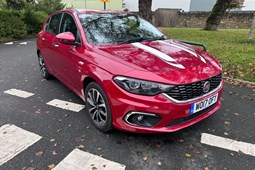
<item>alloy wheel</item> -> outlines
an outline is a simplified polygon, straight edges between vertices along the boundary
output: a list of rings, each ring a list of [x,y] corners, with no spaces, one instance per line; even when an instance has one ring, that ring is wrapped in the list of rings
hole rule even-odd
[[[47,72],[43,58],[40,53],[38,57],[39,62],[40,70],[43,77],[46,77]]]
[[[99,126],[104,126],[106,121],[107,121],[107,108],[104,99],[98,90],[92,88],[88,91],[87,96],[88,110],[91,117],[95,124],[97,124]]]

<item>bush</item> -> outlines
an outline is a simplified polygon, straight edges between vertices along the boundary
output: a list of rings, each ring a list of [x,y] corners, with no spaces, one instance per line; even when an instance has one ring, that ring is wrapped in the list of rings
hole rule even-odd
[[[15,11],[11,11],[1,10],[0,13],[0,39],[1,37],[10,38],[24,38],[27,34],[27,27],[23,20],[24,16],[23,12]]]
[[[23,38],[28,34],[36,34],[41,30],[43,23],[47,16],[48,15],[44,12],[36,11],[27,10],[29,11],[25,11],[5,10],[0,10],[0,38]]]
[[[28,28],[28,34],[37,34],[41,29],[44,21],[47,17],[47,14],[45,12],[37,11],[26,11],[25,14],[24,20]]]

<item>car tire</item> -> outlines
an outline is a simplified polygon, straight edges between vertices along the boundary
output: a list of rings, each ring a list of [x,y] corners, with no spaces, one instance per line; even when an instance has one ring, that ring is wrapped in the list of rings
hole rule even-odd
[[[42,55],[40,54],[42,53],[38,53],[38,58],[40,70],[42,77],[47,80],[49,79],[51,75],[49,73],[45,65],[44,59]]]
[[[85,91],[86,109],[87,113],[89,113],[91,119],[96,128],[103,132],[108,132],[112,130],[113,129],[112,120],[112,116],[109,103],[105,94],[102,88],[96,82],[92,82],[88,84]]]

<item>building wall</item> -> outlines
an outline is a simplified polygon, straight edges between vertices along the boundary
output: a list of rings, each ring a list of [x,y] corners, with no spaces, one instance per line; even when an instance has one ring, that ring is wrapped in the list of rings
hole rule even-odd
[[[152,0],[152,11],[154,11],[158,9],[159,8],[168,8],[177,9],[181,9],[185,11],[189,11],[189,7],[190,3],[191,0]],[[138,0],[124,0],[125,6],[127,8],[131,11],[138,11]]]
[[[216,2],[216,0],[152,0],[152,11],[154,11],[158,9],[159,8],[181,9],[186,12],[189,11],[211,11],[213,7]],[[125,7],[127,8],[131,11],[138,11],[138,0],[123,0],[124,4],[125,2]],[[245,11],[250,10],[255,10],[255,0],[245,0],[244,3],[244,8],[241,9]]]
[[[62,2],[67,4],[66,7],[68,8],[73,7],[71,8],[84,9],[90,9],[103,10],[104,8],[104,3],[100,2],[100,0],[62,0]],[[106,3],[106,9],[109,10],[122,10],[122,6],[123,0],[110,0],[110,2]]]
[[[188,11],[210,11],[215,3],[217,1],[215,0],[152,0],[152,11],[154,11],[160,8],[180,9],[187,12]],[[66,3],[68,8],[69,7],[77,8],[82,9],[94,9],[103,10],[103,3],[100,2],[100,0],[63,0],[63,3]],[[127,8],[131,11],[138,11],[138,0],[110,0],[110,2],[106,6],[108,10],[121,10],[124,8],[123,7]],[[255,10],[255,0],[245,0],[244,2],[244,6],[241,10]],[[125,5],[126,6],[122,6],[123,1]]]
[[[253,16],[253,11],[242,11],[238,12],[232,12],[228,14],[227,13],[221,21],[219,28],[233,28],[231,29],[238,28],[250,28],[252,22]],[[206,20],[210,13],[211,12],[181,12],[183,13],[179,13],[178,20],[176,27],[181,27],[198,28],[202,28],[205,26]]]
[[[216,2],[216,0],[191,0],[190,5],[189,11],[211,11],[213,7]]]

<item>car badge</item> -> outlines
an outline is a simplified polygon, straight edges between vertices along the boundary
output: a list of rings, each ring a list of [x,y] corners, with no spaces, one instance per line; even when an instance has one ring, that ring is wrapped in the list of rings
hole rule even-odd
[[[210,82],[208,81],[206,81],[203,86],[203,92],[206,93],[210,90]]]

